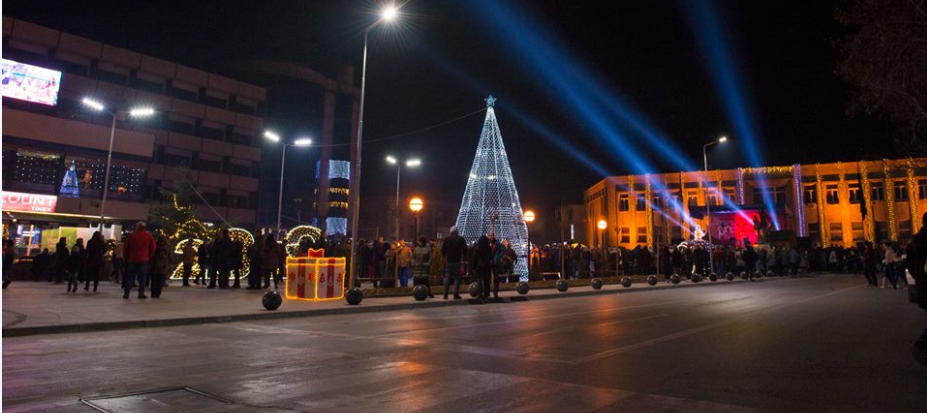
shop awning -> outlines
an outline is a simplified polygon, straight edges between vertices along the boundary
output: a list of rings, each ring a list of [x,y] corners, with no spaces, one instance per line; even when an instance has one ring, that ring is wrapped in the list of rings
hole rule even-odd
[[[13,221],[13,220],[25,222],[69,224],[70,225],[88,226],[99,223],[99,216],[94,216],[79,214],[55,213],[37,213],[18,211],[2,211],[2,217],[3,221]],[[113,217],[106,217],[107,222],[113,220]]]

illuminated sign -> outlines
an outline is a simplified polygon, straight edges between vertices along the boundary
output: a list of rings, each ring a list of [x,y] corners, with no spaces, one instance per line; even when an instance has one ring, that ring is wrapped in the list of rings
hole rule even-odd
[[[51,106],[56,106],[61,77],[61,72],[44,68],[21,63],[6,59],[2,59],[2,96]]]
[[[57,196],[43,195],[3,191],[2,194],[2,211],[18,211],[31,212],[54,213],[57,203]]]
[[[285,293],[287,299],[294,300],[305,300],[318,301],[339,300],[344,298],[345,288],[345,258],[341,257],[322,258],[318,257],[288,257],[286,261],[286,269],[287,273]]]

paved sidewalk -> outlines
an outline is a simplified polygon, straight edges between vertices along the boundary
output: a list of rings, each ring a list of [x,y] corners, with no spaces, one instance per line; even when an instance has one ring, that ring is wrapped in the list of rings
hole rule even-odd
[[[3,337],[57,333],[64,333],[239,321],[269,318],[299,317],[457,305],[481,304],[480,300],[468,300],[469,296],[463,291],[464,300],[444,300],[440,297],[419,302],[410,296],[394,297],[365,297],[361,305],[351,306],[342,300],[320,302],[285,300],[277,311],[268,311],[262,307],[261,300],[264,290],[208,290],[201,286],[182,287],[176,282],[163,290],[162,298],[138,300],[134,291],[129,300],[122,299],[122,289],[110,282],[101,283],[98,293],[80,290],[76,293],[67,293],[65,284],[52,284],[41,282],[22,281],[14,283],[2,293],[3,325]],[[697,284],[686,281],[674,286],[664,282],[652,287],[642,283],[636,283],[629,289],[617,284],[609,284],[599,291],[587,286],[571,286],[567,293],[561,293],[555,289],[533,289],[524,297],[529,300],[650,291],[675,288],[720,286],[748,282],[738,279],[734,281],[723,280],[713,283],[706,281]],[[500,297],[509,302],[520,295],[513,291],[502,291]],[[765,282],[786,278],[762,279],[757,280]]]

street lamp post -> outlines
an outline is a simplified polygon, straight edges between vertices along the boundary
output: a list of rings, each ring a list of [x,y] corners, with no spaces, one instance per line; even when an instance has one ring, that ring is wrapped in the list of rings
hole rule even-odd
[[[526,240],[528,244],[528,264],[529,280],[531,273],[532,257],[532,253],[533,249],[530,240],[530,231],[526,235]],[[524,212],[523,217],[526,224],[531,224],[535,221],[536,217],[534,212],[530,210]]]
[[[276,237],[279,237],[281,232],[282,204],[282,198],[284,182],[285,160],[286,149],[290,146],[301,147],[311,146],[311,139],[307,138],[297,138],[292,144],[284,143],[282,150],[281,165],[280,182],[278,196],[278,211]],[[274,142],[281,142],[281,137],[275,133],[267,130],[264,134],[265,138]]]
[[[364,31],[364,37],[360,102],[358,126],[358,130],[356,140],[356,152],[353,178],[354,178],[353,204],[351,237],[357,238],[358,225],[360,206],[360,186],[362,155],[362,145],[364,120],[365,98],[366,75],[368,42],[369,32],[376,27],[382,22],[388,22],[398,18],[398,9],[394,6],[390,5],[381,11],[380,18],[366,29]],[[357,260],[358,242],[351,242],[351,262],[356,264]],[[356,273],[356,265],[351,265],[350,272],[350,281],[349,285],[353,285]]]
[[[112,123],[107,156],[107,160],[102,191],[102,197],[100,207],[100,231],[102,232],[104,228],[105,214],[105,208],[109,186],[113,149],[117,118],[120,110],[116,109],[111,111],[107,109],[104,104],[91,98],[86,97],[81,102],[86,106],[98,112],[107,112],[112,118]],[[149,107],[137,107],[128,109],[127,112],[130,117],[148,117],[155,113],[154,109]]]
[[[707,143],[703,146],[704,178],[706,190],[707,229],[709,245],[709,274],[714,273],[713,260],[714,251],[713,240],[711,232],[711,203],[708,196],[708,185],[709,181],[708,176],[708,162],[707,151],[708,147],[712,146],[718,143],[723,143],[727,141],[727,137],[722,135],[719,139]],[[718,188],[719,194],[720,197],[721,188]]]
[[[392,156],[387,156],[386,161],[392,165],[396,165],[397,169],[396,192],[395,210],[396,240],[400,240],[400,211],[399,207],[400,191],[400,184],[401,170],[402,164],[397,159]],[[410,159],[405,162],[406,166],[411,168],[420,166],[422,162],[418,159]]]
[[[414,213],[416,226],[415,227],[415,233],[413,238],[417,238],[421,234],[419,233],[420,229],[419,224],[420,211],[423,209],[424,205],[423,201],[417,197],[410,200],[410,205],[409,203],[410,210]]]
[[[608,261],[606,255],[604,235],[605,230],[607,227],[607,221],[603,219],[598,221],[597,226],[600,231],[600,238],[599,236],[601,255],[602,253],[602,262],[603,264],[601,270],[603,278],[607,275],[605,271],[605,266]]]

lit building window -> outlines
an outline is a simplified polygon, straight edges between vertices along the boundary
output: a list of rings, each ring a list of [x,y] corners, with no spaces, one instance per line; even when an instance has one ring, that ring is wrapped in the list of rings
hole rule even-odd
[[[871,185],[871,199],[873,202],[880,201],[885,201],[885,195],[883,183],[879,182],[880,183],[873,182]]]
[[[644,195],[639,193],[636,197],[636,210],[639,211],[645,211],[646,209],[646,199]]]
[[[851,204],[858,204],[863,201],[862,192],[858,184],[851,184],[848,188],[849,200]]]
[[[622,227],[624,228],[621,228],[621,235],[620,242],[624,244],[626,244],[630,243],[630,229],[626,227]]]
[[[834,205],[840,203],[839,194],[839,189],[838,185],[827,185],[825,189],[826,195],[826,200],[828,204]]]
[[[923,200],[927,199],[927,180],[919,180],[918,183],[918,199]]]
[[[865,241],[864,232],[864,226],[862,222],[851,222],[853,237],[853,242],[861,242]]]
[[[906,184],[904,181],[896,181],[894,184],[894,197],[895,201],[904,202],[908,200],[908,192]]]
[[[637,230],[637,243],[642,244],[646,243],[647,241],[647,231],[646,227],[638,227]]]
[[[624,212],[629,211],[630,207],[629,200],[629,195],[627,194],[620,194],[619,197],[618,206],[618,210],[622,212]]]
[[[842,223],[831,223],[829,226],[830,242],[842,242],[843,240],[842,227]]]
[[[804,188],[804,194],[803,196],[805,204],[817,204],[817,191],[815,185],[806,185]]]

